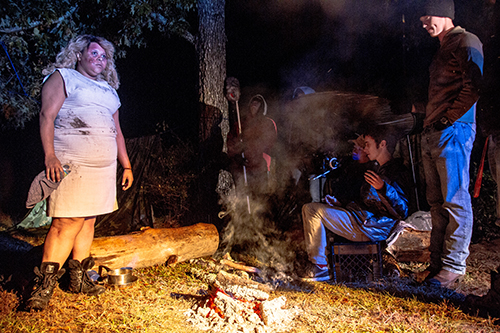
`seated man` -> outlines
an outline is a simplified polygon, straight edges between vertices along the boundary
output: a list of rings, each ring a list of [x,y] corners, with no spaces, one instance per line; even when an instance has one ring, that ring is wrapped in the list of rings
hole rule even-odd
[[[339,167],[328,174],[324,190],[326,196],[324,197],[325,201],[319,200],[315,202],[325,202],[327,198],[334,197],[343,205],[346,205],[352,201],[356,200],[359,196],[361,185],[365,182],[364,177],[364,173],[376,163],[375,161],[370,161],[364,149],[365,147],[365,141],[363,135],[359,135],[355,140],[348,140],[353,145],[351,155],[339,159]]]
[[[324,281],[329,280],[329,276],[327,260],[327,248],[326,229],[351,241],[382,241],[387,238],[396,221],[407,218],[408,208],[408,201],[405,192],[409,179],[407,170],[401,161],[392,158],[396,143],[396,138],[381,128],[375,128],[365,134],[365,146],[364,150],[371,161],[376,161],[373,168],[364,173],[364,181],[361,186],[358,198],[344,205],[335,196],[326,196],[327,204],[317,203],[310,203],[303,206],[302,211],[306,249],[312,267],[304,272],[303,280],[314,281]]]

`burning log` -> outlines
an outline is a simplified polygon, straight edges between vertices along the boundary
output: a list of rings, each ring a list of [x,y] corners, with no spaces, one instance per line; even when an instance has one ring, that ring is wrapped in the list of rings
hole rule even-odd
[[[226,272],[222,271],[220,271],[217,275],[216,277],[218,281],[224,285],[238,285],[245,286],[258,289],[266,292],[270,292],[271,288],[268,286],[249,279],[246,279],[233,274],[230,274]]]
[[[219,244],[219,236],[216,227],[211,224],[198,223],[194,225],[180,228],[150,228],[129,234],[117,236],[95,238],[92,244],[91,254],[95,259],[96,265],[104,265],[112,268],[127,267],[139,268],[168,263],[173,265],[172,261],[181,262],[191,259],[213,255],[217,249]]]

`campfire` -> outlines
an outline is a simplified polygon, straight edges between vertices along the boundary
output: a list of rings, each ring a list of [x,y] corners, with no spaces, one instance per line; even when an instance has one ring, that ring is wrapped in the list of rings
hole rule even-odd
[[[192,269],[191,274],[208,284],[208,289],[205,297],[185,313],[189,322],[199,329],[208,331],[229,332],[280,332],[290,328],[291,323],[302,311],[296,307],[287,308],[287,301],[285,295],[271,300],[270,294],[272,287],[255,281],[247,277],[248,273],[243,273],[244,277],[221,270],[216,273],[210,273],[205,270],[197,269]],[[224,259],[219,267],[223,266],[233,268],[237,265],[245,272],[260,272],[255,268],[238,264],[230,260]]]

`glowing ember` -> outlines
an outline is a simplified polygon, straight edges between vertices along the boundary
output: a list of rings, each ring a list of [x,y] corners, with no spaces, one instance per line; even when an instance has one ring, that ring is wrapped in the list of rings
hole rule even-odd
[[[273,300],[269,301],[269,295],[263,292],[249,288],[238,286],[239,296],[230,295],[231,293],[212,286],[209,296],[203,301],[186,312],[185,314],[193,325],[202,330],[207,330],[227,332],[279,332],[283,330],[288,329],[291,322],[300,312],[298,308],[284,309],[286,304],[286,298],[282,296]],[[252,295],[257,291],[258,296],[266,300],[256,300],[254,296],[249,297],[253,299],[238,298],[242,295]]]

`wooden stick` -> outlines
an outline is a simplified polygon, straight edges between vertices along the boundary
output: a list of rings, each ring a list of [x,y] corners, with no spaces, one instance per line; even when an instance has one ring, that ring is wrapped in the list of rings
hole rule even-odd
[[[221,262],[223,264],[230,267],[250,273],[260,274],[261,271],[257,268],[256,267],[248,266],[241,264],[239,264],[233,261],[225,259],[222,259]]]
[[[473,197],[477,199],[480,193],[481,186],[483,175],[485,157],[487,152],[488,142],[489,137],[487,137],[485,143],[482,154],[480,165],[478,172],[477,178],[475,183]]]

